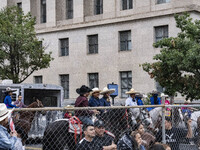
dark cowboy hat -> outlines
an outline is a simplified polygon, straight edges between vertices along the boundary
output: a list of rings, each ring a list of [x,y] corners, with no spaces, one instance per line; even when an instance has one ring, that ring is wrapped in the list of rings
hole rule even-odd
[[[141,98],[144,96],[142,94],[138,93],[134,96],[136,97]]]
[[[159,95],[161,93],[155,90],[154,89],[151,93],[152,95],[156,94]]]
[[[88,87],[84,85],[80,86],[82,87],[76,89],[76,92],[81,95],[87,93],[91,92],[92,90]]]

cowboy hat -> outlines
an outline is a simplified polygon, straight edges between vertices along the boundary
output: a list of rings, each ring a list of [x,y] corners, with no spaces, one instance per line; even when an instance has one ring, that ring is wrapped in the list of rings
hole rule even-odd
[[[104,87],[102,91],[99,93],[102,94],[109,93],[110,94],[115,92],[115,89],[109,89],[106,87]]]
[[[154,90],[150,93],[153,94],[157,94],[157,95],[161,93],[155,90]]]
[[[168,97],[170,96],[163,93],[161,93],[161,97]]]
[[[189,100],[185,100],[184,103],[191,103],[191,101]]]
[[[136,93],[135,97],[142,98],[143,98],[143,94],[137,93]]]
[[[78,94],[83,95],[83,94],[91,92],[92,90],[88,87],[84,85],[80,86],[82,87],[76,89],[76,91]]]
[[[100,92],[102,91],[98,89],[100,88],[94,87],[96,88],[93,88],[90,94],[92,95],[92,94],[96,92]]]
[[[132,88],[132,89],[129,90],[131,91],[127,91],[126,94],[135,94],[140,92],[136,91]]]
[[[8,117],[13,110],[12,108],[12,110],[8,110],[5,104],[4,103],[0,103],[0,121],[4,120],[7,116]]]
[[[17,91],[17,90],[12,89],[9,87],[7,87],[5,91],[7,93]]]

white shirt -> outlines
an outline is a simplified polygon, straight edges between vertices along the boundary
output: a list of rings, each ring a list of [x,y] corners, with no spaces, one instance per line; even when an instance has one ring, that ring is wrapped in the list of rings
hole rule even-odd
[[[133,118],[131,119],[134,120],[139,116],[140,112],[139,108],[130,108],[130,112],[131,112]],[[133,98],[129,97],[126,99],[126,106],[137,106],[137,103],[135,99],[135,102],[133,102]]]
[[[126,99],[126,103],[125,106],[137,106],[137,103],[135,99],[135,102],[133,102],[133,98],[129,97]]]

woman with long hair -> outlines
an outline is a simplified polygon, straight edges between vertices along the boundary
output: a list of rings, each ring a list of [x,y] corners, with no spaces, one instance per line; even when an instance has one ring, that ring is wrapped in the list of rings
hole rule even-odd
[[[146,132],[142,123],[136,123],[138,124],[134,125],[133,130],[140,133],[142,140],[142,145],[144,145],[146,149],[150,149],[148,148],[152,145],[151,144],[155,142],[155,137],[148,132]]]
[[[135,147],[136,145],[135,149],[136,148],[135,150],[146,150],[144,146],[142,144],[142,139],[140,133],[137,131],[133,131],[131,134],[131,136],[134,142],[135,140],[136,142]]]

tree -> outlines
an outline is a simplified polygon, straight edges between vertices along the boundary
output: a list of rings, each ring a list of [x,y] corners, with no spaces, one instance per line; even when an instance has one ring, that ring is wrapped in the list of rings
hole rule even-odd
[[[36,23],[35,18],[32,17],[30,13],[25,15],[21,9],[17,7],[6,7],[0,11],[0,79],[12,79],[14,83],[21,83],[35,71],[41,69],[50,67],[50,61],[54,59],[51,56],[51,52],[45,54],[45,48],[41,44],[42,40],[40,42],[36,36],[36,33],[34,27]]]
[[[192,100],[200,98],[200,20],[193,20],[188,13],[186,13],[179,15],[175,15],[176,25],[180,30],[177,37],[172,37],[163,39],[154,44],[154,47],[161,48],[161,52],[152,58],[156,61],[152,63],[146,63],[142,64],[144,70],[149,73],[149,75],[157,81],[165,89],[165,93],[174,96],[178,92],[182,94],[182,96],[186,96],[186,98]]]

